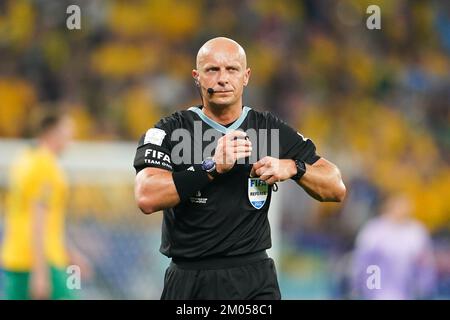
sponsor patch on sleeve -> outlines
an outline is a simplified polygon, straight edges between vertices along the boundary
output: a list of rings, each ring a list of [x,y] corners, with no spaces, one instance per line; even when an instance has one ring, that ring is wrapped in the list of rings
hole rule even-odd
[[[151,167],[165,169],[171,171],[173,170],[172,164],[169,152],[163,148],[155,145],[143,145],[137,149],[134,161],[134,167],[137,172],[147,167]]]
[[[146,132],[144,140],[144,144],[148,144],[148,143],[160,146],[162,145],[166,133],[164,130],[156,128],[151,128]]]

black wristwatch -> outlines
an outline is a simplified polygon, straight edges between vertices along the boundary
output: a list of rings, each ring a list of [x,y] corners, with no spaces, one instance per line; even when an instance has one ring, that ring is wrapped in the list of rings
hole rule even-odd
[[[202,170],[203,170],[210,174],[214,178],[218,176],[219,174],[216,169],[216,164],[215,160],[211,157],[208,157],[204,159],[201,165]]]
[[[293,176],[290,178],[293,179],[294,181],[298,181],[306,172],[306,165],[304,161],[298,160],[294,160],[296,165],[297,171],[297,173]]]

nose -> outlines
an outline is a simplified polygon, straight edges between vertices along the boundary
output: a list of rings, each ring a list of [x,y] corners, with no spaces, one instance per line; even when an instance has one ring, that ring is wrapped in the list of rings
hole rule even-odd
[[[219,74],[218,80],[218,84],[221,86],[226,86],[229,82],[228,75],[226,71],[227,70],[221,70]]]

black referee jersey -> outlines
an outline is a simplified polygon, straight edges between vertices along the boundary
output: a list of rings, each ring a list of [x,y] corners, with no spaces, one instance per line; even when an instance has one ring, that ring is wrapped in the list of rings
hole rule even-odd
[[[199,105],[163,118],[140,139],[133,164],[137,172],[147,167],[154,167],[171,171],[194,170],[201,170],[201,163],[205,157],[212,156],[218,139],[230,130],[242,130],[247,132],[253,146],[252,156],[236,163],[230,171],[217,177],[193,196],[172,208],[164,210],[160,251],[168,257],[185,259],[234,256],[261,251],[271,247],[271,240],[268,213],[272,190],[264,181],[249,177],[251,164],[267,155],[282,159],[300,159],[311,165],[320,158],[312,141],[306,138],[269,112],[258,112],[244,105],[240,117],[230,125],[224,126],[207,117]]]

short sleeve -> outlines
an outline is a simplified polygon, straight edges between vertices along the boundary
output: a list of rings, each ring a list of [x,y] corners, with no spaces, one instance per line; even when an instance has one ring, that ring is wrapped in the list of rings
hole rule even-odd
[[[303,135],[292,128],[285,122],[272,115],[270,116],[271,127],[275,128],[279,130],[280,148],[280,159],[287,159],[300,160],[310,165],[316,162],[321,157],[316,154],[316,147],[312,140],[303,136]]]
[[[173,165],[171,159],[171,145],[170,140],[172,128],[167,122],[159,121],[154,127],[149,129],[139,140],[134,160],[134,167],[137,173],[147,167],[150,167],[164,169],[169,171],[173,171]]]
[[[36,203],[47,206],[49,203],[49,201],[52,190],[50,181],[48,180],[49,172],[47,163],[38,157],[35,157],[33,163],[25,169],[20,173],[20,180],[21,186],[17,186],[22,189],[25,199],[31,203]]]

